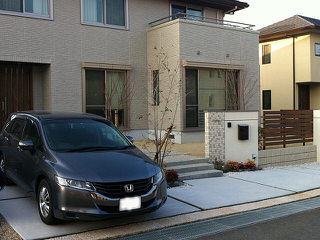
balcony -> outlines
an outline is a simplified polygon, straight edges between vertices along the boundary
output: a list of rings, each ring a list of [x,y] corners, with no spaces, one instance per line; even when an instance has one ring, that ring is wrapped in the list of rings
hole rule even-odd
[[[257,58],[258,65],[258,57],[259,32],[252,29],[254,25],[235,22],[181,13],[176,14],[150,23],[150,27],[147,31],[148,47],[148,56],[153,52],[155,45],[158,50],[164,51],[172,61],[184,62],[184,67],[193,67],[193,63],[200,63],[197,67],[223,68],[223,65],[227,65],[228,68],[241,68],[254,58]]]
[[[252,30],[252,28],[256,26],[255,25],[238,22],[223,20],[225,19],[220,19],[195,15],[183,13],[176,13],[178,14],[171,15],[152,22],[148,24],[150,27],[154,27],[177,19],[182,19],[199,22],[206,23],[216,24],[229,27],[244,29],[248,29]]]

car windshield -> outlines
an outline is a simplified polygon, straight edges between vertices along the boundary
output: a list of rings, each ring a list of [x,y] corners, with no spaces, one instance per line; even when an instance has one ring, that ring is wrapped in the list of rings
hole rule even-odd
[[[52,150],[56,151],[60,151],[67,152],[108,150],[119,149],[123,149],[133,146],[113,125],[106,122],[89,119],[77,119],[73,120],[67,119],[69,120],[50,120],[43,123],[43,127],[45,134],[46,139],[49,146]]]

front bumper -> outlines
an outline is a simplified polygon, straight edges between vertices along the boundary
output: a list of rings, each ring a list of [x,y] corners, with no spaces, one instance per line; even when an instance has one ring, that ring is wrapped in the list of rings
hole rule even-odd
[[[141,208],[136,210],[119,212],[119,206],[120,198],[109,198],[98,193],[80,190],[72,188],[61,186],[57,184],[54,184],[53,192],[54,202],[54,214],[56,218],[66,220],[94,220],[118,216],[123,216],[151,212],[161,207],[165,202],[167,198],[167,182],[164,180],[158,184],[153,186],[149,192],[141,196]]]

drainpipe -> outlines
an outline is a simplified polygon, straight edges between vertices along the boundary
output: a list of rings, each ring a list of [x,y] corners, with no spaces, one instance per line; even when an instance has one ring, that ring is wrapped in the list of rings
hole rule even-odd
[[[292,37],[293,43],[293,50],[292,48],[293,52],[293,110],[296,110],[296,76],[295,71],[296,73],[295,58],[295,38],[294,36]]]

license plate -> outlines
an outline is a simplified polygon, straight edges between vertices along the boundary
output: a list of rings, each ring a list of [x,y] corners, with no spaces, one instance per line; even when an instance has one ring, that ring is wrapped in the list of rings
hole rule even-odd
[[[142,208],[141,207],[141,197],[129,197],[131,198],[126,198],[120,199],[119,210],[122,211],[128,211],[138,209]]]

